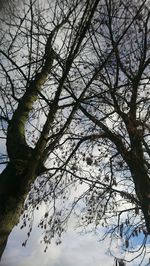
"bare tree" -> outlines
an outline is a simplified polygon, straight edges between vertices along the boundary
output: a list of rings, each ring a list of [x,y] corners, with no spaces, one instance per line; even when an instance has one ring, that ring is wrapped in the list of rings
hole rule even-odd
[[[0,175],[0,245],[2,254],[9,234],[23,212],[23,227],[29,222],[28,238],[32,230],[33,214],[34,210],[44,201],[47,206],[47,210],[39,225],[45,232],[44,240],[46,244],[46,249],[51,240],[55,235],[57,244],[61,242],[60,238],[72,213],[77,217],[78,225],[87,230],[92,227],[97,232],[102,225],[107,227],[106,235],[110,234],[114,237],[123,239],[123,247],[129,251],[131,237],[143,232],[146,238],[150,231],[149,215],[150,211],[149,148],[149,60],[149,16],[148,1],[139,1],[135,4],[131,1],[110,0],[80,1],[76,0],[68,1],[49,1],[41,2],[29,0],[24,4],[24,8],[11,14],[13,20],[2,22],[4,26],[1,38],[1,61],[0,65],[1,85],[1,138],[6,141],[7,155],[1,152],[1,162],[7,166]],[[79,191],[75,192],[76,187]]]

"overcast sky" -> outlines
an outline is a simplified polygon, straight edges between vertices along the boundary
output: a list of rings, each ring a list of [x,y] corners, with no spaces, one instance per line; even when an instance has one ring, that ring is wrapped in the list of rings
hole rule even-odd
[[[36,226],[34,228],[26,247],[22,247],[22,242],[26,239],[25,230],[19,230],[20,226],[15,227],[9,238],[9,240],[1,261],[0,266],[63,266],[114,266],[114,259],[108,254],[109,240],[106,240],[102,242],[98,242],[98,237],[93,235],[80,235],[71,227],[64,235],[62,239],[62,245],[56,246],[54,242],[50,245],[46,253],[44,253],[44,245],[40,244],[41,236],[41,231],[38,230]],[[137,266],[139,262],[135,261],[133,262],[126,266]],[[4,143],[0,143],[1,147],[2,151]],[[0,8],[3,1],[7,0],[0,0]],[[145,266],[147,265],[144,262],[140,265]],[[148,259],[150,256],[148,253],[146,256]],[[138,244],[138,238],[137,241]]]
[[[88,235],[84,236],[78,235],[76,231],[70,230],[64,235],[63,240],[61,245],[57,246],[53,243],[49,248],[46,253],[43,252],[44,248],[40,243],[41,235],[37,228],[35,229],[26,247],[22,247],[21,244],[25,238],[24,232],[15,228],[11,235],[6,249],[0,265],[3,266],[34,266],[32,265],[41,266],[82,266],[104,266],[102,265],[108,266],[113,265],[113,258],[106,254],[108,244],[104,243],[99,243],[97,237]]]
[[[67,233],[65,233],[62,239],[62,244],[58,246],[54,243],[50,245],[46,253],[44,253],[44,245],[40,244],[41,236],[41,231],[34,225],[33,231],[29,240],[26,247],[22,247],[22,243],[26,238],[26,234],[25,230],[20,230],[20,225],[17,226],[19,227],[15,227],[9,238],[8,244],[6,248],[1,261],[0,266],[50,266],[114,266],[114,260],[108,253],[109,239],[102,242],[98,242],[98,237],[94,235],[82,235],[78,233],[74,230],[73,226],[71,226]],[[133,262],[126,266],[138,266],[138,260]],[[145,266],[147,265],[144,262],[140,265]],[[150,257],[147,253],[146,257],[149,258]],[[115,243],[114,247],[118,247]],[[37,220],[37,217],[34,219]]]

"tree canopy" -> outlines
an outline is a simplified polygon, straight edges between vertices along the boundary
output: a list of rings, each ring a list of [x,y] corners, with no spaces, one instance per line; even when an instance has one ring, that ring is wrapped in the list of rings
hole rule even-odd
[[[147,238],[150,233],[150,138],[150,127],[149,123],[150,111],[149,82],[150,84],[150,11],[148,5],[150,1],[112,0],[55,0],[51,1],[27,0],[11,11],[6,10],[5,18],[1,17],[0,56],[0,131],[3,148],[0,154],[1,163],[3,170],[0,176],[0,254],[3,253],[9,234],[22,215],[22,227],[29,225],[28,238],[32,230],[34,212],[43,202],[47,205],[47,210],[39,225],[44,232],[44,241],[47,248],[54,237],[57,244],[61,244],[61,235],[66,229],[71,215],[75,215],[79,227],[85,232],[92,231],[99,232],[103,226],[104,237],[111,235],[112,239],[122,239],[121,249],[130,252],[137,251],[129,244],[134,236],[143,235],[143,241],[138,249],[138,255],[145,251]],[[125,262],[118,260],[119,265]]]

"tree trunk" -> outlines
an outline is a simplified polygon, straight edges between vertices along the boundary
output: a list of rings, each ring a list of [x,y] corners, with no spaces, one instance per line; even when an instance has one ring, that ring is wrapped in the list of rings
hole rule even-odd
[[[142,146],[141,142],[138,141],[133,143],[135,144],[131,146],[133,148],[130,154],[131,155],[130,159],[129,166],[133,179],[135,187],[135,191],[140,203],[141,209],[143,213],[147,230],[147,233],[150,234],[150,178],[149,178],[145,164]]]
[[[5,213],[3,209],[3,214],[0,214],[0,260],[2,256],[6,246],[9,235],[14,227],[14,226],[18,224],[21,213],[23,208],[24,198],[20,199],[18,203],[15,198],[8,198],[10,199],[6,200],[7,204],[5,204],[6,210],[5,209]]]
[[[144,156],[142,140],[143,140],[143,130],[141,133],[141,129],[138,129],[137,120],[136,122],[135,113],[132,118],[132,114],[131,112],[131,116],[129,120],[128,119],[127,127],[130,138],[131,144],[131,151],[129,152],[130,156],[128,158],[128,164],[134,183],[135,187],[135,191],[140,203],[141,209],[143,213],[147,231],[148,234],[150,234],[150,180],[145,162],[145,158]]]
[[[150,180],[145,170],[144,164],[143,167],[137,163],[137,164],[136,168],[131,172],[133,173],[132,175],[134,180],[135,186],[135,190],[140,203],[141,207],[144,217],[145,223],[146,223],[147,233],[150,234]]]
[[[33,179],[31,178],[27,178],[29,172],[25,168],[20,166],[20,169],[16,169],[13,164],[9,163],[1,174],[0,177],[0,259],[6,246],[8,237],[15,225],[17,225],[19,221],[20,216],[23,210],[23,205],[30,188],[30,185]]]

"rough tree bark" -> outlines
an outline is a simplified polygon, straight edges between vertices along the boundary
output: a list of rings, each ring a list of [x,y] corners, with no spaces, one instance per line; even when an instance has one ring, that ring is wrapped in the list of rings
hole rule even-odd
[[[47,50],[45,56],[45,62],[41,71],[35,75],[35,79],[30,82],[26,91],[22,98],[19,102],[18,106],[12,117],[11,121],[9,121],[7,133],[7,143],[6,143],[8,155],[10,161],[0,176],[0,256],[1,256],[5,248],[7,241],[9,235],[14,226],[18,223],[20,215],[23,210],[24,201],[30,189],[30,186],[37,176],[41,174],[45,170],[41,159],[41,155],[46,146],[47,142],[46,138],[48,134],[50,125],[54,118],[56,111],[57,111],[58,97],[56,97],[51,106],[50,110],[50,114],[35,149],[30,148],[26,142],[25,135],[25,125],[28,119],[29,114],[32,109],[34,102],[36,101],[44,83],[45,83],[50,73],[54,58],[54,54],[51,45],[52,37],[51,33],[47,41],[48,45]],[[48,126],[46,129],[46,124]]]
[[[96,0],[93,2],[88,2],[86,7],[91,7],[90,11],[86,14],[86,8],[82,19],[81,17],[81,29],[80,36],[73,42],[67,59],[66,60],[66,64],[63,70],[62,78],[60,80],[58,88],[55,94],[54,99],[49,106],[49,112],[39,138],[34,149],[27,144],[25,134],[25,126],[30,112],[50,74],[56,55],[52,47],[53,37],[61,27],[68,19],[74,9],[74,6],[56,27],[50,33],[45,46],[45,53],[43,57],[43,66],[40,72],[36,73],[34,79],[28,82],[28,86],[23,96],[19,101],[17,108],[14,112],[12,119],[8,122],[7,139],[6,144],[9,161],[8,164],[0,176],[0,256],[1,258],[6,245],[8,237],[13,228],[18,222],[23,209],[24,202],[30,190],[30,186],[38,176],[42,174],[46,169],[44,166],[44,162],[48,153],[54,146],[55,141],[46,150],[50,128],[53,121],[54,121],[55,115],[58,109],[58,104],[63,85],[72,64],[72,63],[78,52],[82,42],[85,36],[99,1],[100,0]],[[1,53],[8,57],[2,50]],[[65,125],[61,132],[62,135]]]
[[[70,122],[68,120],[59,132],[58,137],[54,138],[54,141],[47,145],[51,125],[55,119],[55,115],[58,109],[58,105],[60,97],[65,81],[68,77],[71,66],[79,51],[83,40],[89,30],[90,24],[99,1],[95,0],[89,7],[87,2],[87,8],[81,19],[81,24],[76,32],[77,36],[70,40],[71,46],[64,63],[61,59],[53,50],[52,45],[54,36],[64,23],[68,20],[67,16],[62,21],[49,35],[45,47],[45,54],[42,59],[44,63],[42,68],[29,82],[23,97],[18,101],[18,105],[11,119],[8,123],[7,137],[6,146],[9,159],[9,163],[0,175],[0,258],[6,246],[8,237],[13,228],[18,222],[21,214],[23,210],[24,202],[30,190],[30,186],[38,176],[42,174],[46,170],[44,166],[44,162],[49,151],[52,150],[58,139],[63,133]],[[141,137],[141,130],[137,121],[136,111],[137,97],[137,92],[142,74],[149,61],[143,58],[143,65],[139,65],[139,71],[131,87],[131,100],[129,104],[129,112],[124,113],[119,105],[120,98],[117,95],[116,91],[118,76],[116,78],[116,87],[112,88],[108,86],[109,93],[104,100],[104,103],[109,103],[114,109],[113,113],[117,114],[124,124],[130,141],[130,148],[126,148],[124,135],[120,135],[120,131],[116,132],[115,128],[110,129],[104,121],[111,115],[108,107],[108,114],[104,114],[104,120],[98,119],[101,115],[96,117],[85,108],[88,106],[88,95],[86,100],[85,92],[101,73],[105,66],[107,70],[107,64],[112,55],[115,55],[118,68],[122,69],[122,65],[120,62],[119,53],[116,49],[132,24],[137,17],[145,2],[145,0],[129,24],[121,34],[116,43],[113,38],[113,33],[110,28],[110,35],[112,39],[112,50],[106,55],[106,60],[102,60],[102,64],[96,69],[95,64],[92,78],[87,79],[85,87],[78,98],[74,95],[72,87],[69,93],[76,111],[76,106],[92,125],[100,130],[99,138],[104,138],[110,142],[113,148],[115,145],[117,154],[119,154],[130,170],[135,187],[137,198],[136,202],[143,212],[148,233],[150,233],[150,181],[145,163],[143,151],[143,134]],[[46,81],[51,73],[55,58],[63,65],[62,69],[62,73],[57,90],[53,99],[49,104],[49,111],[46,120],[39,137],[35,145],[35,148],[31,148],[26,141],[25,130],[25,126],[34,104],[37,100]],[[77,151],[81,141],[75,150],[68,158],[67,162],[65,161],[63,165],[67,163],[76,151]],[[96,95],[91,97],[99,98],[98,94],[101,86],[99,85]],[[96,50],[97,54],[101,57],[101,51]],[[103,81],[104,88],[108,85]],[[111,185],[106,185],[109,191]],[[105,98],[105,91],[101,96]],[[0,52],[7,57],[7,55],[2,51]],[[111,24],[111,14],[109,23]],[[71,13],[69,11],[68,17]]]

